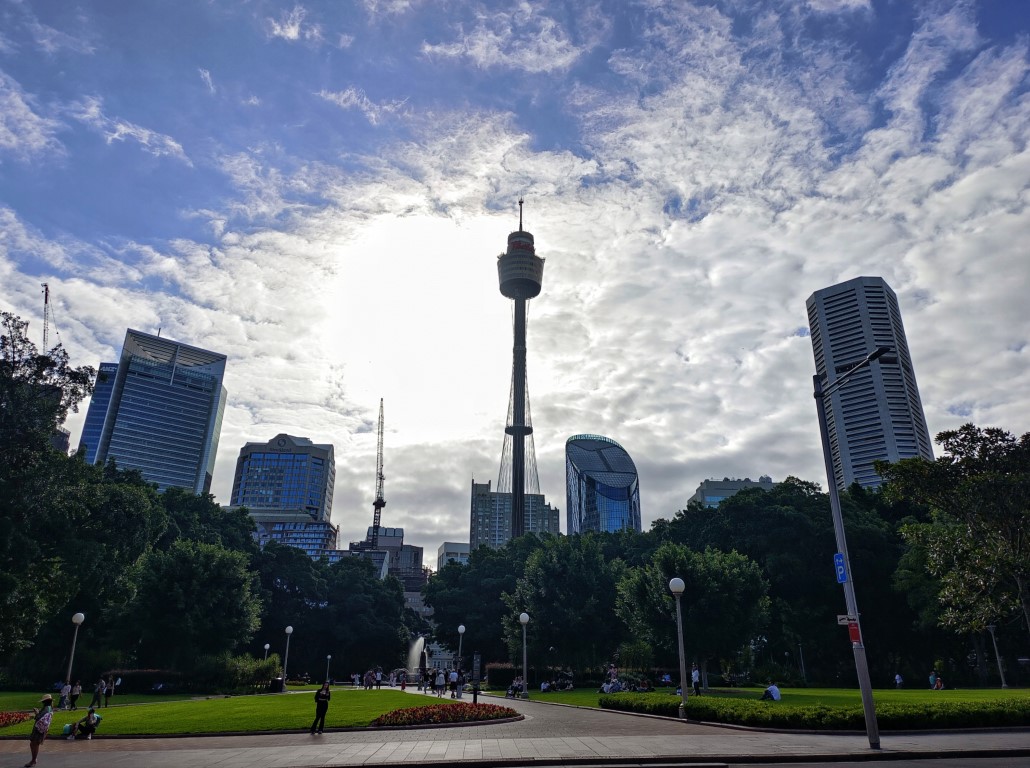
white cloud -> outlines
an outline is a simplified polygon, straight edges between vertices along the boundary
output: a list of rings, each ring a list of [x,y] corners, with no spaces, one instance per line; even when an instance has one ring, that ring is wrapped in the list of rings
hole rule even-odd
[[[6,154],[18,160],[24,160],[41,155],[63,154],[64,148],[55,135],[62,126],[58,121],[38,113],[34,98],[24,92],[16,81],[0,71],[0,162]]]
[[[170,157],[192,166],[192,162],[178,142],[171,137],[127,121],[104,115],[102,99],[98,97],[87,97],[69,106],[68,111],[70,116],[100,133],[108,144],[130,140],[136,142],[147,152],[157,157]]]
[[[422,53],[432,58],[468,59],[476,66],[484,69],[497,68],[522,70],[533,73],[544,73],[568,69],[584,52],[571,41],[567,31],[557,19],[546,13],[547,5],[520,0],[511,10],[495,10],[495,6],[482,6],[477,15],[477,21],[470,31],[458,28],[456,41],[440,43],[422,43]]]
[[[209,70],[202,68],[198,68],[198,73],[206,86],[210,94],[215,94],[216,89]]]
[[[39,48],[48,54],[54,54],[60,51],[65,50],[82,54],[94,54],[96,50],[93,44],[87,40],[64,32],[44,24],[33,18],[27,22],[26,26],[34,41]]]
[[[357,109],[363,114],[371,125],[378,125],[385,116],[390,116],[402,112],[406,104],[405,100],[377,103],[370,100],[363,90],[351,87],[343,91],[335,92],[323,90],[316,94],[323,99],[344,109]]]
[[[266,18],[266,25],[269,38],[281,38],[292,42],[301,41],[320,43],[323,38],[322,26],[318,24],[304,24],[308,12],[305,8],[298,4],[288,11],[283,11],[278,19]]]

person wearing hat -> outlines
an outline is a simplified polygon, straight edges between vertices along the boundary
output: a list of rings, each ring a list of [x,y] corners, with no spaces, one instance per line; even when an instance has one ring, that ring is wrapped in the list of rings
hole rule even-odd
[[[33,708],[34,722],[30,737],[30,744],[31,760],[26,764],[26,768],[35,767],[40,745],[45,739],[50,727],[53,713],[52,698],[51,694],[46,694],[41,698],[41,708]]]

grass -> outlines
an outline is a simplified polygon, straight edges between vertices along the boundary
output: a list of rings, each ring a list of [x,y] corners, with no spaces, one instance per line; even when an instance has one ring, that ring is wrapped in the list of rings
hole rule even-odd
[[[34,707],[38,707],[44,692],[0,692],[0,711],[11,711],[30,710]],[[190,694],[172,694],[164,695],[142,694],[127,694],[118,693],[109,700],[112,705],[153,703],[192,698]],[[84,693],[77,701],[78,710],[82,712],[81,717],[85,715],[92,697],[92,691],[88,695]],[[51,693],[55,706],[60,698],[59,693]]]
[[[296,693],[225,697],[172,701],[160,699],[146,706],[121,706],[104,709],[99,735],[145,735],[196,734],[226,732],[258,732],[272,730],[308,730],[314,717],[313,691]],[[335,687],[326,719],[326,728],[365,727],[380,715],[402,708],[431,703],[451,703],[450,699],[425,696],[420,698],[395,690],[366,691]],[[85,709],[75,713],[55,711],[50,733],[59,734],[63,725],[77,720],[85,715]],[[25,723],[0,729],[0,736],[23,736],[27,731]]]
[[[936,691],[917,689],[883,689],[873,691],[875,703],[932,704],[938,702],[974,702],[995,701],[1023,697],[1030,693],[1027,689],[960,689]],[[781,688],[783,702],[802,706],[815,705],[834,707],[857,705],[862,704],[859,689],[803,688]],[[545,693],[529,692],[532,700],[599,708],[599,694],[594,690],[581,689],[579,690]],[[728,688],[711,690],[704,695],[722,698],[760,698],[763,688]],[[675,688],[659,688],[658,693],[666,692],[673,697]]]

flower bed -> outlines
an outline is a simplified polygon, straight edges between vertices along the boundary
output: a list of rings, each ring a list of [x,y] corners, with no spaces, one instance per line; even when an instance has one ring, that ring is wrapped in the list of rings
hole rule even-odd
[[[10,726],[33,718],[32,714],[24,712],[0,712],[0,728]]]
[[[490,704],[477,704],[455,703],[453,704],[440,704],[400,709],[385,714],[377,718],[369,724],[373,727],[432,725],[495,720],[520,716],[511,708]]]

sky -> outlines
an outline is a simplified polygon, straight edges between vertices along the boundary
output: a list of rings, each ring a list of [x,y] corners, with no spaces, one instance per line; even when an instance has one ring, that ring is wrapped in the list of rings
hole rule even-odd
[[[468,541],[471,481],[497,483],[511,378],[512,306],[498,291],[496,260],[518,222],[518,198],[545,265],[543,291],[529,306],[528,375],[541,489],[565,520],[564,441],[581,432],[609,436],[625,448],[638,466],[644,527],[675,514],[705,478],[794,476],[826,486],[811,386],[814,366],[804,301],[816,290],[862,275],[882,276],[897,293],[931,436],[970,421],[1020,434],[1030,431],[1030,261],[1025,243],[1030,232],[1030,4],[1020,0],[925,2],[902,0],[611,0],[570,2],[429,0],[135,2],[0,0],[0,308],[30,320],[30,335],[41,344],[44,282],[50,286],[51,332],[79,366],[117,360],[127,327],[227,354],[225,411],[212,492],[227,504],[239,448],[284,432],[336,445],[337,477],[332,516],[344,548],[371,524],[378,406],[385,399],[385,526],[402,527],[433,567],[442,541]],[[86,404],[67,424],[77,445]]]

